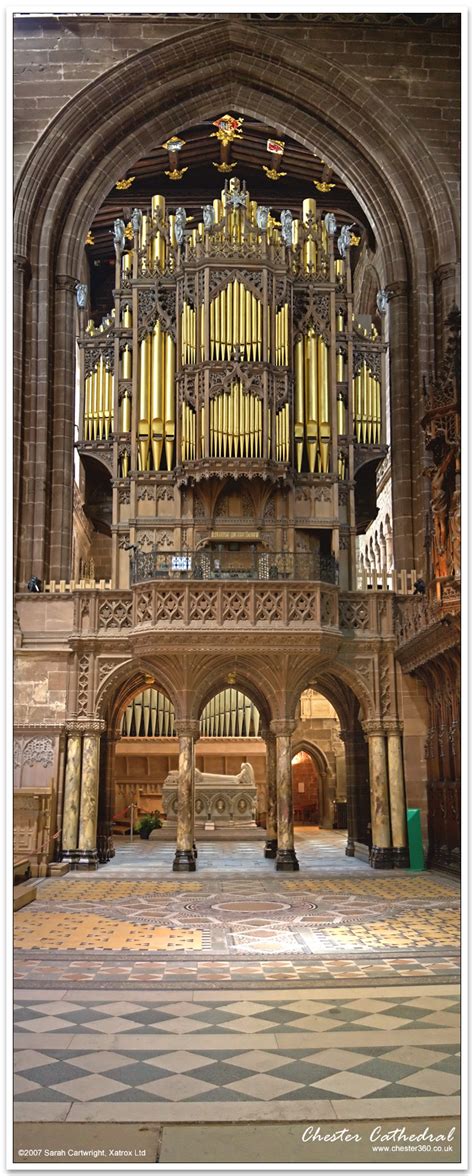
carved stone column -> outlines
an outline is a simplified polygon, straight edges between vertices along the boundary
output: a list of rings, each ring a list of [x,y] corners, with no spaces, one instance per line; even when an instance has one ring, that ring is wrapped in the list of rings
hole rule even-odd
[[[80,851],[78,862],[78,867],[84,869],[98,869],[97,836],[98,810],[99,776],[99,756],[100,740],[98,734],[85,734],[83,738],[82,766],[81,777],[81,795],[79,825],[79,836],[78,847]]]
[[[394,721],[389,727],[386,721],[388,775],[390,806],[391,832],[393,865],[397,868],[409,868],[409,860],[407,830],[405,785],[402,742],[399,724]]]
[[[62,834],[61,838],[62,848],[61,859],[72,862],[78,859],[78,834],[81,779],[82,738],[79,732],[67,735],[66,761],[62,821]]]
[[[261,733],[266,745],[266,777],[267,789],[266,812],[266,839],[264,853],[264,858],[276,858],[278,845],[277,828],[277,797],[276,774],[276,736],[270,731],[266,729]]]
[[[73,509],[73,489],[74,481],[69,454],[73,452],[74,440],[74,391],[75,367],[74,350],[71,344],[76,327],[76,278],[68,274],[57,274],[55,278],[54,326],[55,332],[55,364],[53,376],[53,395],[54,407],[48,426],[51,436],[51,445],[54,456],[50,476],[50,527],[49,576],[56,579],[69,579]]]
[[[115,751],[119,736],[115,734],[104,733],[101,738],[100,745],[98,822],[97,845],[99,861],[105,863],[115,856],[115,850],[112,834],[114,793]]]
[[[407,282],[395,281],[385,288],[389,304],[390,366],[390,383],[392,404],[391,423],[391,457],[393,488],[393,538],[395,566],[399,569],[410,569],[414,567],[413,506],[415,499],[410,459],[412,444],[411,429],[410,380],[409,355],[410,351],[410,342],[408,318]]]
[[[192,872],[196,870],[196,862],[193,845],[194,837],[193,787],[194,765],[194,740],[199,737],[200,729],[199,722],[188,720],[176,721],[175,726],[179,741],[178,792],[177,837],[176,851],[173,866],[173,872]]]
[[[369,721],[362,724],[367,738],[369,754],[369,771],[371,806],[372,846],[370,853],[370,863],[372,867],[384,869],[393,868],[393,861],[391,843],[390,814],[387,769],[387,754],[385,734],[378,723]]]
[[[276,779],[277,801],[277,844],[276,867],[277,871],[299,871],[299,865],[294,848],[293,799],[291,765],[291,737],[296,725],[294,720],[283,720],[272,720],[270,727],[271,732],[276,736]]]
[[[31,268],[28,258],[22,255],[15,254],[13,258],[14,275],[13,284],[13,345],[12,362],[15,393],[13,400],[13,441],[15,456],[12,473],[13,483],[13,551],[15,580],[19,587],[23,587],[22,580],[27,577],[26,569],[30,567],[28,551],[19,552],[21,496],[24,473],[22,466],[22,444],[24,425],[25,394],[24,389],[25,305],[25,294],[31,278]],[[23,568],[19,566],[20,553],[23,557]],[[42,575],[42,569],[37,574]]]

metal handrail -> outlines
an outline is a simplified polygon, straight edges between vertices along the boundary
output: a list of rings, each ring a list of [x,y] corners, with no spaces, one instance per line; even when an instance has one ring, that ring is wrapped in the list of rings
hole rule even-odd
[[[167,579],[206,580],[246,580],[269,581],[275,580],[316,581],[338,585],[338,564],[333,556],[304,553],[292,553],[287,551],[265,552],[247,548],[245,552],[237,551],[203,549],[197,552],[177,551],[164,553],[153,547],[150,552],[134,551],[130,563],[130,585],[152,580]]]

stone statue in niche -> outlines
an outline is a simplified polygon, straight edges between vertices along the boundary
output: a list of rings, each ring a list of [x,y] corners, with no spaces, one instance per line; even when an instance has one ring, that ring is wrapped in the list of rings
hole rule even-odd
[[[431,509],[433,528],[433,538],[432,555],[434,575],[438,578],[444,578],[449,574],[447,545],[448,533],[448,498],[447,475],[454,455],[453,448],[448,448],[439,464],[428,468],[425,473],[431,480]]]
[[[212,205],[206,205],[202,207],[204,228],[208,232],[212,227],[214,223],[214,210]]]
[[[181,206],[176,209],[175,226],[174,233],[175,231],[175,238],[178,246],[182,246],[184,241],[187,217],[185,208]]]
[[[461,513],[460,490],[456,489],[453,494],[451,499],[449,519],[449,545],[450,571],[453,576],[459,577],[461,570]]]
[[[114,221],[113,238],[114,236],[114,246],[116,258],[119,262],[125,248],[125,222],[120,218],[116,218]]]
[[[292,235],[293,217],[291,211],[286,209],[281,212],[280,218],[282,239],[286,247],[291,247],[292,243]]]

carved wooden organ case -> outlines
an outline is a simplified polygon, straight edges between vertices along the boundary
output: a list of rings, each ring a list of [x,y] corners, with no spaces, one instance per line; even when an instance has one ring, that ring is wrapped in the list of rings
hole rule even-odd
[[[116,245],[114,307],[99,328],[80,310],[79,350],[81,395],[79,453],[104,463],[112,478],[112,579],[116,587],[129,587],[129,549],[156,554],[244,546],[271,553],[310,553],[320,544],[338,564],[339,583],[348,588],[356,585],[356,471],[385,455],[384,386],[385,342],[372,323],[359,324],[353,304],[350,231],[338,238],[334,216],[321,216],[314,199],[304,200],[299,218],[283,213],[280,222],[251,200],[246,188],[234,176],[197,225],[181,208],[169,212],[162,196],[155,196],[146,212],[134,210],[128,241]]]

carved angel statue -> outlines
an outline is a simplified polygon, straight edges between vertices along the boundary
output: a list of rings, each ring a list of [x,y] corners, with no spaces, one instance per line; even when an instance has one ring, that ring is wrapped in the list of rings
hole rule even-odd
[[[256,217],[257,225],[261,233],[266,232],[268,226],[268,222],[270,214],[270,208],[265,206],[258,206],[256,212]]]
[[[281,233],[283,242],[287,247],[291,247],[292,243],[292,233],[293,217],[291,211],[286,209],[281,212],[280,218],[281,226]]]
[[[141,228],[142,220],[142,211],[138,208],[134,208],[132,212],[131,220],[132,228],[135,233],[139,233]]]
[[[332,236],[336,233],[337,227],[337,223],[335,214],[329,211],[324,218],[324,222],[328,235]]]
[[[214,211],[213,206],[209,204],[205,206],[202,206],[204,228],[208,232],[212,227],[214,223]]]
[[[77,305],[79,309],[85,309],[87,305],[88,293],[88,289],[87,284],[83,283],[77,283],[76,288],[76,299]]]
[[[186,218],[186,211],[184,207],[181,206],[176,209],[175,226],[175,238],[178,245],[181,246],[184,240],[187,216]]]
[[[114,221],[114,227],[113,232],[115,253],[117,260],[120,260],[122,254],[125,248],[125,222],[120,218],[116,218]]]
[[[382,289],[377,292],[376,301],[377,308],[380,314],[386,313],[388,306],[388,298],[387,293],[385,289]]]
[[[348,247],[350,246],[352,234],[352,225],[343,225],[338,241],[338,249],[341,257],[345,258]]]
[[[450,570],[452,576],[459,577],[461,570],[461,510],[460,491],[457,489],[452,493],[449,516],[449,540]]]

